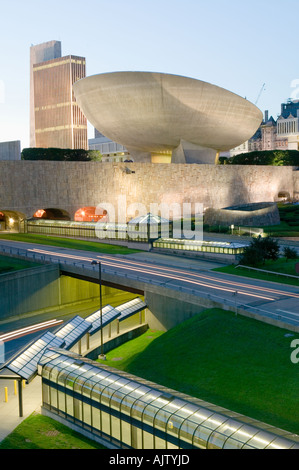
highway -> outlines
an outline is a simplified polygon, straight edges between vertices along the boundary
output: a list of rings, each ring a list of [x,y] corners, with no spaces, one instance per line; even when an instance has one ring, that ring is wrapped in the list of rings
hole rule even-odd
[[[0,252],[4,250],[11,250],[14,254],[19,249],[19,253],[37,261],[42,259],[66,266],[77,265],[88,273],[97,268],[91,265],[92,260],[101,261],[103,277],[107,274],[114,275],[118,282],[124,277],[134,280],[156,285],[202,297],[206,297],[219,302],[223,302],[233,309],[239,307],[254,313],[286,322],[291,325],[299,326],[299,287],[288,285],[235,276],[210,270],[218,265],[216,263],[198,260],[188,260],[179,257],[142,252],[129,255],[109,255],[96,252],[73,250],[49,246],[1,240]]]

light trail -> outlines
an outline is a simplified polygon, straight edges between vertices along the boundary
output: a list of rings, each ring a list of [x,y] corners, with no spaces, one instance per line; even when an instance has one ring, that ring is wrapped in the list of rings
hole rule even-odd
[[[236,292],[235,283],[227,282],[232,287],[228,288],[223,287],[213,284],[209,284],[204,282],[200,282],[197,280],[184,278],[171,274],[163,272],[157,272],[160,267],[155,271],[149,270],[150,268],[147,269],[134,267],[134,272],[139,272],[143,274],[150,274],[150,275],[162,277],[173,280],[177,280],[212,289],[217,290],[221,290],[227,292],[234,293]],[[65,254],[50,251],[34,249],[27,250],[30,251],[40,253],[63,258],[76,259],[82,261],[86,261],[90,262],[95,258],[90,258],[81,256]],[[265,300],[271,301],[275,300],[275,298],[248,292],[238,290],[238,294],[253,297],[259,298]],[[117,263],[114,258],[112,262],[108,262],[102,263],[106,266],[113,267],[120,269],[126,269],[124,262],[118,260]],[[200,275],[192,274],[181,271],[179,272],[183,274],[196,277],[200,277]],[[256,286],[244,285],[243,284],[243,288],[254,289]],[[208,278],[208,280],[212,280],[214,283],[218,281],[214,278]],[[165,268],[160,268],[164,271],[168,270]],[[239,283],[238,287],[242,286]],[[128,266],[127,269],[131,269]]]
[[[256,285],[252,285],[240,282],[220,279],[208,275],[190,272],[187,272],[187,274],[196,278],[204,279],[224,284],[228,284],[243,288],[253,288],[257,290],[261,290],[261,291],[279,295],[290,296],[297,298],[299,298],[299,294],[294,293],[290,292],[285,292],[281,290],[276,289],[267,287],[261,287]],[[170,268],[159,266],[158,265],[157,269],[165,271],[169,271],[170,270],[175,273],[180,274],[186,274],[186,271],[181,270],[176,268]],[[153,267],[149,264],[139,262],[123,260],[124,264],[130,264],[138,266],[143,266],[149,268]],[[111,259],[111,260],[115,261],[115,259],[111,257],[105,256],[96,256],[99,258]]]
[[[0,340],[3,342],[6,342],[38,331],[55,326],[59,324],[63,323],[63,320],[59,320],[53,319],[55,320],[51,320],[40,323],[30,326],[26,327],[4,334],[0,336]]]

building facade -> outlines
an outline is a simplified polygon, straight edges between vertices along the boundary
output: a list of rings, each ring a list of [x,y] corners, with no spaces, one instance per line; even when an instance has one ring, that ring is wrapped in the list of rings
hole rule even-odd
[[[89,150],[95,150],[99,151],[102,155],[102,162],[116,162],[133,161],[133,160],[126,148],[122,145],[115,142],[106,137],[102,134],[96,129],[95,130],[94,139],[89,139],[88,143],[89,145]]]
[[[36,147],[35,136],[35,115],[34,92],[34,77],[33,68],[34,64],[40,63],[57,58],[61,57],[61,41],[51,41],[33,46],[31,46],[30,51],[30,147]]]
[[[299,150],[299,100],[294,101],[290,101],[285,104],[283,103],[281,107],[281,114],[278,119],[277,124],[277,132],[278,136],[287,140],[289,150]]]
[[[8,142],[0,142],[0,160],[20,160],[21,158],[21,142],[19,141],[10,141]]]
[[[268,111],[265,111],[264,119],[261,125],[255,134],[250,139],[239,146],[232,149],[230,152],[231,157],[239,154],[257,151],[284,150],[299,150],[299,100],[295,101],[289,101],[281,105],[281,113],[276,121],[272,116],[269,119]]]
[[[61,50],[54,41],[46,54],[47,49],[43,48],[31,51],[33,96],[32,98],[33,108],[32,112],[34,116],[31,120],[31,129],[32,137],[30,141],[32,146],[42,148],[50,148],[48,147],[75,149],[88,149],[87,126],[87,120],[79,107],[73,94],[72,85],[78,80],[83,79],[86,75],[86,62],[85,58],[72,55],[61,57]],[[50,55],[51,59],[46,60]],[[38,62],[41,57],[43,60]]]

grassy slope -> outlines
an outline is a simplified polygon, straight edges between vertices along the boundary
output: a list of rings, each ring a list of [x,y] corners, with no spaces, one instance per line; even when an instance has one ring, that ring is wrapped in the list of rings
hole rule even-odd
[[[289,278],[275,274],[262,273],[257,271],[252,271],[248,269],[244,268],[237,268],[233,265],[223,267],[214,269],[215,271],[252,278],[274,282],[283,283],[298,286],[299,284],[298,279]],[[298,276],[295,269],[295,264],[299,262],[299,260],[292,260],[286,261],[285,258],[280,258],[276,261],[267,261],[264,265],[260,265],[258,268],[263,270],[270,271],[277,273],[290,274],[294,276]]]
[[[299,376],[299,366],[292,363],[290,359],[291,350],[290,345],[292,338],[285,336],[288,331],[218,309],[214,309],[200,314],[166,333],[156,335],[150,331],[141,337],[118,348],[107,355],[107,364],[127,371],[133,374],[227,408],[273,425],[299,434],[299,400],[298,396]]]
[[[106,364],[181,391],[295,433],[299,434],[299,402],[298,397],[299,367],[290,361],[290,343],[293,338],[286,336],[290,332],[248,318],[237,316],[219,309],[212,309],[201,313],[166,333],[149,330],[141,336],[108,353]],[[100,447],[53,420],[39,415],[33,414],[19,425],[14,432],[0,443],[0,449],[26,448],[45,449],[88,449]]]
[[[34,413],[25,420],[8,436],[0,443],[0,449],[103,449],[104,447],[84,437],[80,434],[73,431],[69,428],[50,418]]]

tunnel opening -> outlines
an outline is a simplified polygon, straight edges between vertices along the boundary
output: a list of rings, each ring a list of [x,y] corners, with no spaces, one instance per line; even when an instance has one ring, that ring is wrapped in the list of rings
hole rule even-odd
[[[21,230],[22,225],[26,219],[26,215],[20,212],[16,211],[5,210],[1,210],[0,213],[0,231],[11,232],[20,232]]]
[[[33,218],[36,219],[59,220],[61,220],[70,221],[71,219],[70,214],[65,210],[57,208],[47,208],[43,209],[39,209],[34,213]]]
[[[86,206],[88,207],[83,207],[77,210],[74,217],[74,221],[81,222],[93,222],[104,221],[105,218],[108,212],[103,209],[94,207],[95,206]]]

